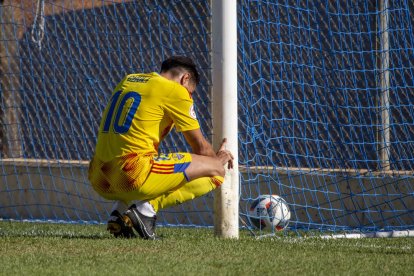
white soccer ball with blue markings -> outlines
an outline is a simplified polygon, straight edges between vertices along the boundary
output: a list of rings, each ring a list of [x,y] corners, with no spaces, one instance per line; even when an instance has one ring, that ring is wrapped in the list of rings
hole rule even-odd
[[[280,231],[284,229],[288,226],[291,217],[291,213],[287,203],[284,199],[277,195],[260,195],[257,199],[253,201],[250,207],[249,218],[252,225],[258,229],[262,230],[275,231]]]

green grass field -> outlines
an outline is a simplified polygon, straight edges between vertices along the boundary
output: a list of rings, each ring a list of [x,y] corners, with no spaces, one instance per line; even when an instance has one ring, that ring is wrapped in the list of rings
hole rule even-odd
[[[0,226],[0,236],[1,240],[0,259],[0,275],[254,275],[379,275],[383,274],[400,275],[412,275],[414,271],[414,238],[376,239],[352,239],[324,240],[316,238],[276,237],[257,240],[251,237],[248,232],[241,231],[240,240],[226,240],[215,237],[211,229],[158,228],[158,233],[164,236],[162,241],[149,241],[138,239],[114,239],[106,232],[104,225],[81,225],[9,222],[1,221]]]

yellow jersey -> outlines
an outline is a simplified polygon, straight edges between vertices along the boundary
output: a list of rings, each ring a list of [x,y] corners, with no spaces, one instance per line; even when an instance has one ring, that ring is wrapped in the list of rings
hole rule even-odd
[[[200,127],[194,111],[193,101],[187,89],[175,82],[167,79],[154,72],[146,74],[134,74],[128,75],[116,86],[108,103],[104,111],[99,130],[94,158],[98,159],[102,162],[107,162],[115,158],[118,158],[133,153],[140,155],[156,155],[158,151],[158,145],[174,126],[179,132],[197,129]]]

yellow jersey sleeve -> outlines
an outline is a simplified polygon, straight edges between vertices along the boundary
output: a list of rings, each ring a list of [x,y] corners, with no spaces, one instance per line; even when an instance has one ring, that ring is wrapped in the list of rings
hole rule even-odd
[[[168,115],[173,121],[178,132],[181,132],[200,128],[199,122],[198,122],[194,108],[194,104],[192,99],[190,95],[186,89],[180,85],[177,84],[172,91],[166,102],[164,107],[165,111]]]

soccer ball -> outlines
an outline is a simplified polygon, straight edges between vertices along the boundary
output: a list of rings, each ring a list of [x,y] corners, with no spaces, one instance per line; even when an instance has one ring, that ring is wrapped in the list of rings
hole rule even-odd
[[[291,217],[291,213],[287,203],[284,199],[277,195],[262,195],[252,202],[250,209],[249,216],[250,221],[252,225],[261,230],[278,231],[285,229],[288,225],[289,221]]]

